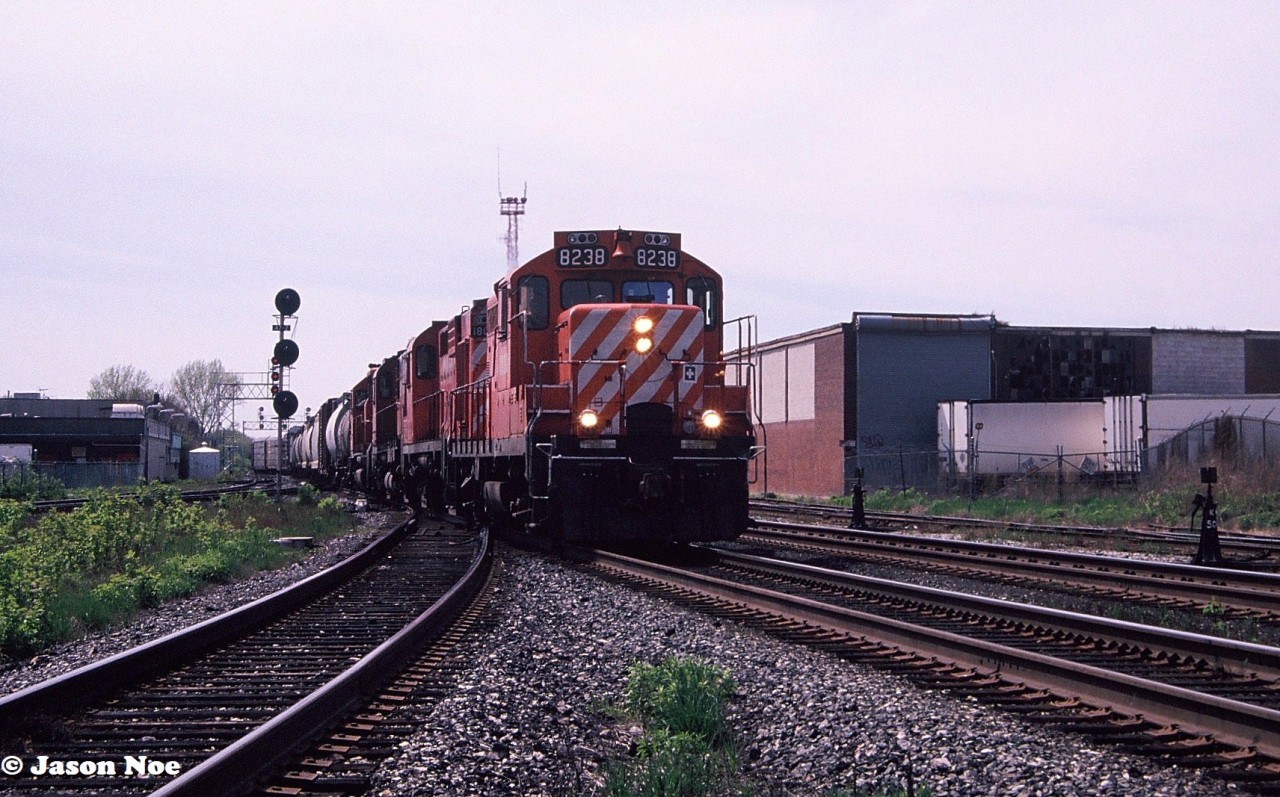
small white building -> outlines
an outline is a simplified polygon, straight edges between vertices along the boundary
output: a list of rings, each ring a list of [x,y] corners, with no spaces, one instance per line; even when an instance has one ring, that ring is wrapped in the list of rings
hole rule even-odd
[[[189,479],[199,481],[215,481],[221,468],[221,458],[220,451],[210,447],[204,446],[190,451],[188,457]]]

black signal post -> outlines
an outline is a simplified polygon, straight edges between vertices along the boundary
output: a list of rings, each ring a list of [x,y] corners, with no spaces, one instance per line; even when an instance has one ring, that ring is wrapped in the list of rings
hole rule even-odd
[[[283,444],[283,431],[286,420],[296,413],[299,403],[295,394],[285,388],[285,370],[297,361],[300,349],[294,341],[285,337],[285,333],[291,330],[288,320],[293,318],[300,307],[300,296],[294,289],[284,288],[275,295],[276,321],[272,330],[278,332],[278,340],[273,349],[269,379],[273,408],[277,416],[277,468],[276,501],[280,500],[282,492],[282,475],[284,451]]]

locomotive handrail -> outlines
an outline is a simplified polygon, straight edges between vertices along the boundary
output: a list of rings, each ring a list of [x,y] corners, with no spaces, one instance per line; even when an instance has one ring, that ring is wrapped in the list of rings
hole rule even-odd
[[[767,429],[764,423],[761,408],[763,404],[762,385],[758,378],[759,374],[755,369],[754,359],[756,352],[756,316],[750,314],[725,321],[722,327],[726,328],[731,324],[736,327],[738,338],[738,346],[732,353],[737,355],[735,362],[740,372],[744,364],[748,370],[748,387],[750,400],[749,418],[754,415],[753,431],[758,429],[762,445],[762,452],[767,452]],[[755,484],[762,470],[761,491],[768,492],[767,453],[764,454],[750,482]],[[743,340],[745,331],[745,345]]]
[[[492,380],[492,377],[486,376],[486,377],[464,385],[457,386],[449,391],[450,398],[455,399],[462,397],[471,398],[482,395],[487,391]],[[481,409],[478,418],[483,418],[486,422],[488,417],[484,410],[484,405],[482,401],[480,404]],[[477,432],[473,428],[472,433]],[[451,419],[456,422],[457,418]]]
[[[548,488],[548,495],[537,495],[534,491],[535,482],[533,478],[532,470],[532,461],[526,462],[526,478],[529,486],[530,498],[536,500],[550,500],[550,492]],[[536,443],[535,448],[547,456],[549,463],[554,463],[555,457],[553,444],[549,443]],[[550,483],[550,479],[548,479],[548,487]]]
[[[672,461],[705,463],[710,462],[727,462],[750,461],[760,452],[756,451],[761,447],[754,446],[749,448],[746,456],[701,456],[697,457],[685,456],[673,456]]]
[[[492,377],[487,376],[483,378],[470,383],[453,388],[449,392],[453,394],[456,394],[465,390],[473,389],[481,385],[486,385],[492,381]]]
[[[552,460],[561,460],[569,462],[597,462],[602,460],[617,461],[625,460],[629,465],[641,464],[630,456],[621,457],[602,455],[580,455],[548,454]],[[724,456],[683,457],[674,455],[671,460],[703,463],[714,462],[737,462],[750,459],[750,457]]]

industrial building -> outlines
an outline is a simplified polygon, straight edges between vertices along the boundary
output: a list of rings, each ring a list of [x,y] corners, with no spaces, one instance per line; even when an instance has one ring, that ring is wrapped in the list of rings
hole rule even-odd
[[[0,455],[60,480],[69,487],[89,487],[129,485],[144,481],[173,481],[183,476],[183,443],[197,433],[194,423],[185,415],[158,403],[150,405],[83,399],[49,399],[37,394],[17,394],[0,400]]]
[[[784,494],[828,496],[848,493],[859,470],[867,487],[939,488],[970,464],[956,446],[972,447],[971,429],[949,429],[947,441],[940,439],[940,404],[955,409],[956,402],[1061,405],[1044,411],[1015,431],[991,427],[984,433],[993,445],[1007,446],[1021,432],[1033,444],[1044,442],[1046,429],[1099,441],[1099,450],[1077,458],[1072,468],[1105,470],[1116,462],[1101,458],[1109,450],[1129,449],[1126,467],[1140,468],[1151,463],[1144,451],[1181,430],[1163,430],[1161,440],[1152,439],[1146,426],[1148,408],[1190,407],[1265,413],[1280,392],[1280,332],[1012,326],[982,315],[935,316],[858,312],[850,321],[762,343],[754,355],[760,387],[757,404],[766,463],[754,489]],[[1097,417],[1098,430],[1084,434],[1070,418]],[[1025,465],[1035,457],[1013,460],[992,457],[987,462]],[[1069,402],[1093,402],[1095,410],[1068,410]],[[1023,450],[1041,457],[1057,453],[1053,446],[1047,451]],[[1210,401],[1191,404],[1172,401],[1176,397]],[[1103,399],[1112,399],[1111,409],[1104,412]]]

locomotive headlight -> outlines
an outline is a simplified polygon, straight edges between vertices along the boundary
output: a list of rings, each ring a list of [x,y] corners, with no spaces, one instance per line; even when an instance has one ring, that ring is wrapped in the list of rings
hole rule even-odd
[[[701,420],[703,427],[709,430],[715,430],[721,427],[722,421],[722,417],[719,412],[713,409],[708,409],[702,413]]]
[[[650,351],[653,346],[653,342],[651,338],[645,337],[639,337],[635,342],[634,348],[637,353],[644,354]]]
[[[598,414],[594,411],[590,409],[586,409],[581,412],[579,416],[579,424],[585,429],[593,429],[598,425],[599,421]]]
[[[653,319],[646,316],[640,316],[635,319],[633,326],[634,331],[641,335],[645,335],[652,331],[654,327],[654,323]]]

